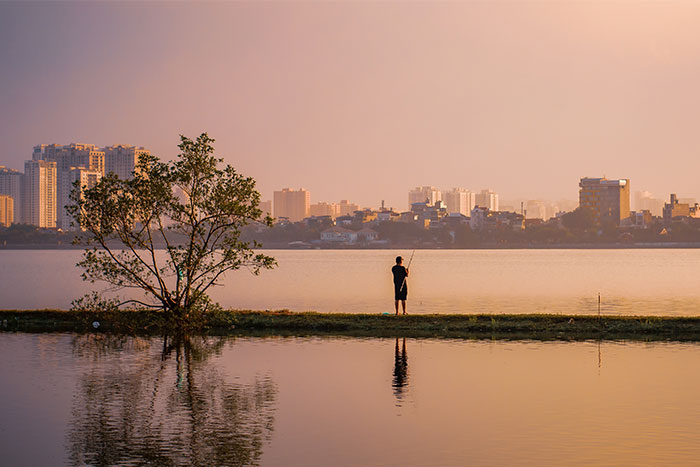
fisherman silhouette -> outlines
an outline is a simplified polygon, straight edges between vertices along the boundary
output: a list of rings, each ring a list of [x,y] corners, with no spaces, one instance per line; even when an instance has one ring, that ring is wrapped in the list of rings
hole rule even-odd
[[[398,402],[402,402],[408,383],[408,367],[406,347],[406,338],[403,337],[401,353],[399,350],[399,339],[397,336],[395,346],[395,358],[393,376],[392,385],[395,397],[396,397]]]
[[[396,256],[396,264],[392,268],[393,279],[395,292],[395,312],[397,316],[399,313],[399,300],[402,304],[403,314],[406,315],[406,302],[408,289],[408,285],[406,280],[409,274],[409,270],[402,265],[404,259],[400,256]]]

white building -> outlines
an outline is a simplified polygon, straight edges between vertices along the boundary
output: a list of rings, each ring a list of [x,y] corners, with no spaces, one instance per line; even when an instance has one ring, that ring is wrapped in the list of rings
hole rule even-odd
[[[430,205],[434,205],[438,201],[442,201],[442,195],[440,191],[436,188],[432,186],[421,186],[409,191],[408,196],[408,206],[410,210],[412,204],[417,203],[421,203],[426,202]]]
[[[101,149],[104,152],[105,164],[104,174],[113,173],[122,179],[131,179],[138,163],[139,155],[150,155],[150,151],[143,147],[139,147],[121,144],[118,145],[108,146]]]
[[[79,189],[80,191],[94,187],[102,177],[102,173],[96,170],[92,170],[81,167],[74,167],[67,171],[63,171],[61,179],[62,187],[61,191],[63,198],[59,205],[59,209],[61,217],[61,225],[63,230],[74,230],[78,228],[77,226],[72,226],[73,219],[68,213],[65,207],[74,203],[70,199],[70,194],[74,188],[75,182],[79,181]]]
[[[21,223],[22,199],[21,195],[22,189],[22,181],[23,175],[21,172],[0,166],[0,195],[5,195],[10,196],[13,200],[13,223]]]
[[[476,194],[476,206],[487,208],[491,211],[499,211],[499,195],[496,193],[488,189],[484,189],[478,194]]]
[[[338,243],[355,243],[358,238],[358,233],[354,231],[337,226],[335,226],[321,232],[321,242]]]
[[[44,228],[55,228],[57,222],[56,195],[57,189],[56,162],[43,160],[25,161],[25,169],[22,198],[23,206],[22,222]]]
[[[374,241],[378,240],[378,232],[370,228],[366,227],[357,232],[357,240],[361,242],[368,243],[374,242]]]
[[[476,194],[463,188],[452,188],[454,189],[442,193],[442,199],[446,206],[448,213],[457,213],[468,216],[476,204]]]

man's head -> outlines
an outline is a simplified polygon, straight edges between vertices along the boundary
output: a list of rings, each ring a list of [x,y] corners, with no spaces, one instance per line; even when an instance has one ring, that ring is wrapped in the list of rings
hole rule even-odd
[[[401,265],[403,261],[403,258],[401,256],[397,256],[396,259],[396,264]]]

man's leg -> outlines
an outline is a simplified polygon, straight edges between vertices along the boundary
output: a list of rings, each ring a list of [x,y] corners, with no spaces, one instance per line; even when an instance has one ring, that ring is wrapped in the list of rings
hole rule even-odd
[[[404,314],[406,314],[406,300],[402,300],[403,315]],[[398,307],[397,309],[397,315],[398,313]]]
[[[399,300],[395,300],[395,305],[396,315],[400,314],[399,313]]]

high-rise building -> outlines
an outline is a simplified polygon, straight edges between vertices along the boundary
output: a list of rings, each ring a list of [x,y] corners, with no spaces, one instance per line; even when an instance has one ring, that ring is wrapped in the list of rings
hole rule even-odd
[[[105,166],[105,153],[95,145],[91,144],[76,143],[72,143],[64,146],[54,144],[48,145],[42,144],[34,147],[33,156],[33,160],[53,161],[56,163],[57,187],[56,191],[57,201],[57,222],[56,227],[67,229],[70,225],[63,225],[65,201],[69,198],[70,188],[68,185],[68,192],[63,191],[67,184],[62,183],[68,176],[68,172],[75,167],[82,167],[104,174]]]
[[[318,202],[320,203],[310,204],[310,216],[329,216],[335,218],[339,216],[339,206],[335,203]]]
[[[285,188],[280,191],[274,191],[273,202],[274,217],[278,219],[282,218],[286,218],[293,222],[297,222],[309,216],[310,210],[310,193],[306,190],[302,188],[299,190],[293,190]]]
[[[150,155],[150,151],[142,147],[137,147],[128,145],[119,144],[102,148],[105,155],[105,174],[112,173],[116,174],[120,179],[131,179],[138,163],[139,155]]]
[[[409,191],[408,198],[409,210],[411,209],[411,205],[415,203],[428,203],[428,205],[435,205],[437,202],[442,200],[442,195],[440,191],[436,188],[432,186],[423,186],[421,187],[417,187]]]
[[[94,144],[72,143],[64,146],[55,144],[48,145],[42,144],[34,147],[32,158],[34,160],[43,160],[56,162],[58,171],[70,170],[71,167],[84,167],[92,170],[96,170],[104,174],[105,166],[105,153]]]
[[[14,221],[14,201],[12,197],[7,195],[0,195],[0,227],[9,227]]]
[[[610,180],[603,178],[581,178],[579,185],[580,189],[579,196],[579,206],[591,211],[596,222],[601,223],[608,221],[612,221],[615,225],[619,225],[622,220],[630,217],[630,184],[628,179]]]
[[[22,179],[23,175],[21,172],[0,166],[0,194],[12,197],[13,201],[13,223],[22,223],[21,213],[22,209]]]
[[[660,199],[655,198],[649,191],[636,191],[634,197],[634,204],[633,209],[636,211],[649,211],[654,216],[662,216],[664,202]]]
[[[452,188],[454,189],[442,193],[442,199],[445,203],[448,213],[458,213],[469,216],[476,203],[475,193],[462,188]]]
[[[358,204],[351,203],[347,200],[341,200],[338,206],[338,216],[354,215],[355,211],[361,210]]]
[[[82,196],[82,190],[94,187],[100,180],[102,176],[101,172],[97,170],[93,170],[82,167],[74,167],[69,170],[62,173],[61,180],[62,187],[61,191],[63,198],[59,203],[61,215],[61,225],[64,230],[72,229],[77,229],[79,226],[72,225],[73,219],[69,214],[65,208],[73,203],[70,198],[70,194],[75,187],[75,183],[79,181],[78,190]]]
[[[57,222],[56,195],[57,191],[56,162],[44,160],[25,161],[25,169],[22,192],[22,222],[44,228],[55,228]]]
[[[499,211],[499,195],[489,189],[483,189],[480,193],[476,194],[476,198],[475,202],[478,207],[486,208],[490,211]]]

